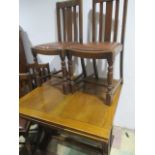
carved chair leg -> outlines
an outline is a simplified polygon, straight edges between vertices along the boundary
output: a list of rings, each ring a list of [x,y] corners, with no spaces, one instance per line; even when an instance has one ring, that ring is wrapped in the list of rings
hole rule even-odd
[[[61,64],[63,77],[63,90],[64,94],[67,94],[68,93],[68,89],[67,76],[67,72],[65,60],[65,56],[64,53],[61,53],[60,56],[61,60]]]
[[[107,90],[106,100],[106,104],[110,105],[112,101],[112,95],[113,81],[113,59],[111,56],[108,60],[108,74],[107,81],[108,85]]]
[[[68,79],[69,77],[69,84],[72,94],[74,91],[74,86],[73,73],[73,69],[72,60],[72,56],[69,54],[67,55],[68,59],[68,64],[69,74],[68,72],[69,76]]]

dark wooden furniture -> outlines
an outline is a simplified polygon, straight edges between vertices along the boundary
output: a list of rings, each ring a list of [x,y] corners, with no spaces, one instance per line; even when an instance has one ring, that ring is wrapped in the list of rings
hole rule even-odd
[[[27,65],[25,52],[24,47],[22,35],[22,31],[20,29],[19,34],[19,72],[22,73],[26,73],[27,72],[27,68],[26,65]]]
[[[19,97],[22,97],[23,96],[32,90],[32,85],[31,76],[27,73],[23,73],[19,75]],[[20,116],[19,121],[19,133],[20,137],[22,134],[25,138],[27,142],[27,140],[28,134],[31,123],[31,122],[21,118]],[[26,142],[22,143],[25,144],[25,143]]]
[[[41,127],[34,123],[29,120],[24,119],[20,117],[19,118],[19,136],[23,136],[25,139],[25,141],[23,142],[18,143],[22,145],[25,146],[20,149],[20,153],[22,153],[25,149],[31,154],[37,147],[38,146],[41,135],[42,130]],[[32,91],[33,88],[32,83],[32,78],[31,78],[32,76],[28,73],[20,73],[19,76],[19,97],[21,98]],[[32,135],[36,135],[37,137],[35,142],[31,143],[30,139],[29,138],[30,133],[32,137]],[[34,145],[32,150],[31,145]]]
[[[28,70],[30,75],[31,75],[32,82],[33,88],[35,88],[40,85],[44,82],[51,78],[50,68],[49,67],[49,63],[44,64],[32,63],[33,64],[28,64],[27,67]]]
[[[24,97],[20,98],[20,104],[19,111],[22,118],[41,124],[43,126],[48,127],[52,129],[56,129],[60,133],[57,138],[60,140],[64,140],[71,143],[90,150],[100,153],[104,155],[109,155],[111,146],[112,133],[113,121],[118,102],[121,90],[121,85],[117,90],[114,96],[111,106],[107,106],[104,101],[98,98],[95,94],[89,95],[91,94],[81,92],[77,92],[73,94],[64,95],[62,90],[56,88],[51,85],[51,81],[47,81],[46,83],[35,89]],[[71,139],[70,135],[75,135],[94,141],[98,146],[92,146],[84,143],[86,141],[80,142]],[[101,93],[102,91],[95,87],[93,88],[97,94]],[[69,136],[69,138],[60,138],[61,133]],[[102,86],[101,89],[105,89]]]
[[[32,90],[32,82],[31,77],[29,73],[20,73],[19,76],[19,97],[22,97],[23,96]]]
[[[63,87],[64,93],[68,92],[67,81],[67,73],[65,61],[65,49],[71,45],[72,44],[76,42],[82,43],[83,42],[82,25],[82,15],[81,0],[73,0],[75,1],[70,0],[69,1],[59,2],[56,3],[57,17],[58,38],[58,42],[56,43],[51,43],[39,45],[32,48],[33,55],[34,57],[34,61],[37,62],[37,54],[50,55],[59,55],[61,59],[61,62],[62,70],[55,72],[58,73],[62,72],[63,76],[62,75],[63,81]],[[85,72],[85,68],[83,59],[81,58],[82,67],[83,71],[83,74],[86,75]]]
[[[120,33],[121,35],[121,40],[119,44],[118,37],[119,33],[118,32],[118,27],[120,10],[120,0],[93,0],[92,23],[92,43],[85,44],[81,44],[73,45],[68,48],[68,57],[69,61],[68,61],[70,80],[70,84],[73,91],[75,87],[73,79],[72,58],[72,56],[76,56],[82,58],[92,58],[93,60],[94,71],[95,75],[95,79],[93,78],[88,77],[83,80],[86,82],[92,82],[97,84],[101,86],[106,86],[107,90],[105,93],[107,94],[106,97],[106,102],[109,106],[112,102],[112,99],[113,95],[116,91],[120,84],[123,83],[123,58],[124,48],[125,26],[126,22],[127,4],[127,0],[123,0],[123,11],[121,20],[122,28]],[[98,76],[98,73],[96,63],[96,59],[106,59],[108,63],[108,70],[107,81],[106,83],[102,83]],[[119,52],[120,54],[120,79],[116,85],[113,85],[113,68],[114,60],[116,56]],[[97,37],[97,30],[96,13],[97,15],[96,6],[99,5],[99,23],[98,36],[98,40]],[[103,10],[105,4],[106,7],[105,14],[103,14]],[[115,15],[115,19],[113,21],[112,15],[113,11]],[[114,30],[112,30],[112,23],[114,23]],[[103,22],[103,16],[105,16],[105,22]],[[113,33],[113,38],[112,35],[112,31]]]

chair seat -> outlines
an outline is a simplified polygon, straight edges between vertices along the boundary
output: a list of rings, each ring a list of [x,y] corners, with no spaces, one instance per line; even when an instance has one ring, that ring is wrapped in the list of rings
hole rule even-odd
[[[33,52],[38,54],[51,55],[59,55],[61,51],[67,48],[71,45],[75,43],[67,42],[62,43],[58,42],[54,42],[56,43],[47,43],[35,46],[32,48]]]
[[[69,49],[67,50],[72,52],[72,55],[86,58],[97,58],[99,59],[109,55],[115,55],[122,51],[122,44],[118,43],[115,43],[105,42],[103,43],[96,43],[80,44],[76,44],[72,45],[68,48]]]

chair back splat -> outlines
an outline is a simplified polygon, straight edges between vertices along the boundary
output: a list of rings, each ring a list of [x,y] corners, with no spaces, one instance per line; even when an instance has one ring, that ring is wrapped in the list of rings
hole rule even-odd
[[[81,0],[69,0],[71,1],[57,2],[56,7],[57,13],[57,17],[58,37],[58,41],[61,42],[78,42],[82,43],[83,42],[82,23],[82,8],[81,10],[82,5]]]
[[[120,33],[121,39],[121,43],[124,44],[125,32],[126,21],[127,7],[128,0],[123,0],[123,7],[124,8],[120,9],[121,5],[120,4],[120,0],[93,0],[92,20],[92,41],[95,42],[118,42],[118,24],[121,25],[122,25],[122,27]],[[97,27],[97,17],[96,19],[97,12],[99,15],[99,24]],[[99,10],[100,11],[98,11],[97,6],[98,5]],[[121,23],[119,24],[119,20]],[[98,26],[98,30],[97,28]]]

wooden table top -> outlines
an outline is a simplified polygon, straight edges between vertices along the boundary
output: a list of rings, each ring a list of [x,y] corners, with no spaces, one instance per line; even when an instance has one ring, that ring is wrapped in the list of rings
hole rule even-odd
[[[20,99],[20,103],[19,110],[20,116],[25,118],[47,124],[47,125],[61,128],[61,129],[87,137],[94,139],[99,140],[107,141],[109,137],[113,123],[114,116],[121,90],[121,85],[115,94],[112,105],[110,106],[105,105],[101,99],[94,95],[82,92],[75,92],[74,94],[64,95],[61,90],[57,88],[52,86],[51,81],[48,81],[41,86],[37,88]]]

